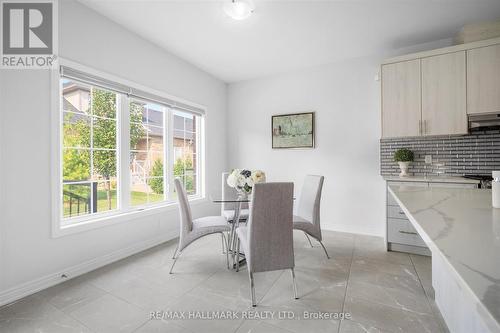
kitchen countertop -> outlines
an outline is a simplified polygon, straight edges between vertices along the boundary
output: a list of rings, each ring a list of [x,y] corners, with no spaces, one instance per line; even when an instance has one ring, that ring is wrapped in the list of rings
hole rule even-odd
[[[426,176],[428,177],[420,176],[411,176],[407,177],[391,176],[383,176],[384,180],[389,181],[393,181],[416,182],[421,182],[444,183],[449,183],[472,184],[478,184],[481,182],[478,180],[465,178],[460,176]]]
[[[474,295],[478,302],[477,306],[485,311],[480,311],[485,324],[495,332],[500,332],[500,209],[492,209],[491,198],[491,190],[481,189],[437,188],[429,187],[425,188],[408,185],[390,185],[389,189],[432,252],[439,251]]]

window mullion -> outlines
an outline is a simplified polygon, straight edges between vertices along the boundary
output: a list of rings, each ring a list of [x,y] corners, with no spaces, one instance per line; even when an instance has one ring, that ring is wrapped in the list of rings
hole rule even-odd
[[[91,88],[90,91],[89,104],[90,102],[90,117],[89,115],[90,122],[89,127],[90,125],[89,149],[90,165],[90,199],[91,197],[90,204],[90,215],[97,211],[97,207],[94,207],[94,196],[97,196],[97,193],[94,193],[94,187],[93,185],[95,180],[94,177],[94,157],[93,146],[94,136],[93,132],[94,126],[94,121],[93,114],[94,116],[93,105],[93,88]]]
[[[196,140],[195,144],[196,148],[196,167],[195,171],[196,175],[196,195],[205,196],[205,189],[203,185],[204,183],[204,145],[203,147],[204,140],[202,140],[202,136],[204,136],[204,119],[201,117],[196,117],[196,131],[194,134]]]
[[[169,185],[168,188],[168,196],[167,200],[172,200],[172,196],[174,191],[174,135],[174,117],[172,109],[168,108],[165,116],[168,117],[167,126],[163,127],[167,129],[167,136],[168,144],[165,145],[166,154],[167,162],[168,160],[167,167],[167,175],[166,182],[167,180]]]
[[[168,138],[167,133],[169,132],[167,128],[167,127],[170,122],[169,120],[168,122],[168,108],[164,107],[162,108],[163,112],[163,167],[163,200],[168,200],[169,197],[168,190],[169,187],[167,183],[168,179],[168,173],[169,167],[167,162],[168,154]]]
[[[120,184],[118,194],[119,209],[124,210],[129,210],[130,206],[130,190],[131,186],[130,181],[130,170],[129,166],[130,152],[130,118],[129,114],[130,112],[129,107],[130,103],[129,98],[125,95],[118,95],[119,105],[119,110],[120,110],[117,124],[119,129],[118,133],[119,139],[118,150],[119,184]]]

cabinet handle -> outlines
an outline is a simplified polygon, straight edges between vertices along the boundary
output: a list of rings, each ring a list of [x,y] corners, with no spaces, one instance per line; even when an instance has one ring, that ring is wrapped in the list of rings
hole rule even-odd
[[[419,133],[421,136],[422,132],[422,120],[419,120]]]
[[[399,233],[413,235],[418,235],[418,233],[414,232],[403,231],[401,230],[400,229]]]
[[[427,132],[428,125],[427,127],[427,120],[424,120],[424,130],[423,128],[424,134],[427,134],[428,130]]]
[[[399,213],[401,215],[405,215],[405,213],[404,212],[400,210]]]

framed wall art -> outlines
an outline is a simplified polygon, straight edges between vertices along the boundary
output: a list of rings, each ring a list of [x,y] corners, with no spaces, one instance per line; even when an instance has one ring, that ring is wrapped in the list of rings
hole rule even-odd
[[[272,116],[272,148],[275,149],[298,148],[314,148],[314,132],[315,128],[314,121],[315,116],[314,112],[305,112],[307,113],[285,114]]]

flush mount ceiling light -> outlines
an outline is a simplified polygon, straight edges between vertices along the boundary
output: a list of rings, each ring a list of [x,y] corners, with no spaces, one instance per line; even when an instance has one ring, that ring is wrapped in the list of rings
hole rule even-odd
[[[223,8],[226,14],[230,17],[236,20],[242,20],[247,18],[251,15],[255,8],[254,4],[252,0],[230,0],[225,3]]]

